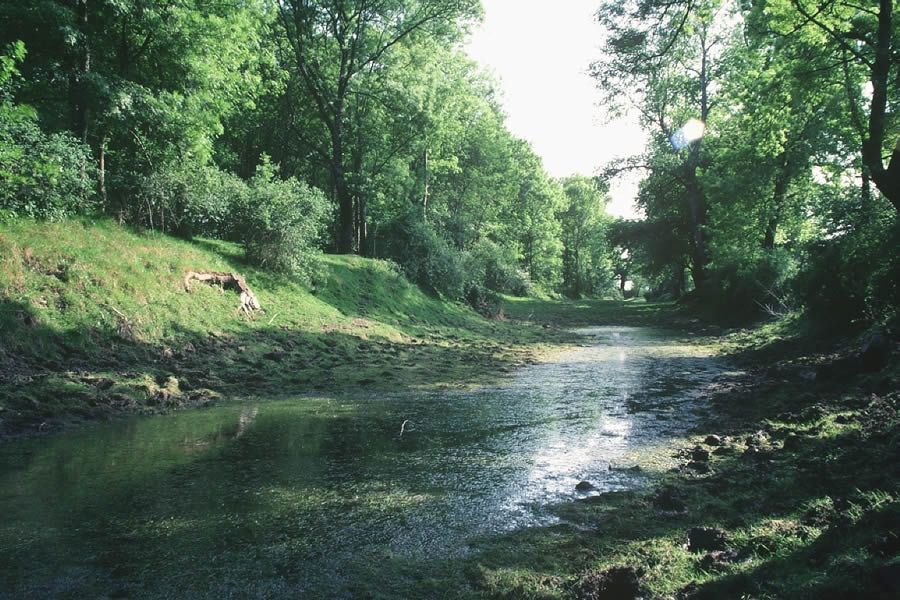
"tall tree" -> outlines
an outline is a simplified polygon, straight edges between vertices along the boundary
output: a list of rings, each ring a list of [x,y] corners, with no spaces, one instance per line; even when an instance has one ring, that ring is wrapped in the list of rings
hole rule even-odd
[[[130,202],[136,188],[148,173],[168,164],[194,160],[203,164],[210,156],[213,138],[220,134],[227,115],[253,101],[259,82],[250,66],[259,61],[259,34],[268,14],[261,0],[210,3],[202,0],[40,0],[24,3],[13,0],[0,0],[0,43],[10,36],[21,36],[30,53],[21,67],[27,83],[20,91],[22,99],[36,107],[46,130],[69,130],[92,147],[99,165],[101,192],[109,179],[121,205]]]
[[[476,17],[479,6],[478,0],[286,0],[277,3],[282,30],[293,51],[293,64],[306,91],[313,101],[320,121],[327,131],[327,145],[316,147],[316,151],[328,162],[333,195],[339,211],[337,239],[338,252],[345,253],[353,252],[356,244],[353,195],[347,176],[348,166],[347,145],[348,100],[356,81],[364,71],[382,68],[384,55],[395,46],[422,32],[451,41],[459,35],[461,21]]]
[[[890,105],[898,100],[897,67],[900,62],[900,33],[896,25],[900,17],[900,10],[894,0],[871,0],[867,2],[837,2],[829,0],[760,0],[755,4],[769,17],[771,26],[778,34],[816,44],[821,54],[830,58],[835,70],[843,67],[847,80],[847,109],[855,122],[859,135],[862,160],[866,173],[885,197],[900,211],[900,129],[896,112],[889,111]],[[870,95],[865,109],[860,105],[858,72],[863,72],[870,87]]]
[[[673,144],[682,156],[679,172],[671,174],[680,180],[685,207],[690,225],[691,271],[696,287],[702,287],[707,277],[707,269],[710,259],[708,245],[708,198],[700,175],[704,160],[702,135],[685,135],[682,125],[699,122],[699,128],[708,127],[719,82],[726,69],[725,53],[735,32],[734,5],[727,0],[629,0],[622,2],[609,0],[601,6],[597,17],[609,32],[604,59],[594,65],[594,74],[611,104],[620,106],[627,100],[642,114],[644,124]]]
[[[561,181],[565,196],[564,206],[557,215],[561,225],[561,238],[563,245],[563,286],[567,293],[573,297],[578,298],[585,294],[593,294],[599,291],[603,280],[609,278],[610,256],[604,256],[607,246],[608,217],[605,212],[606,200],[605,190],[600,187],[596,179],[580,176],[572,176]],[[602,249],[598,254],[596,250],[598,246]]]

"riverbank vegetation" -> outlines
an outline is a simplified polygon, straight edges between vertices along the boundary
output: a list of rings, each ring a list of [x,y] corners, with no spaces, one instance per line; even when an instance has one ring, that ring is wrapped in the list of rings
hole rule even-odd
[[[809,321],[786,319],[761,327],[723,331],[700,324],[689,315],[658,311],[652,305],[621,304],[609,320],[642,325],[649,314],[681,331],[698,346],[715,348],[741,372],[736,378],[703,391],[704,415],[688,435],[663,446],[638,449],[630,455],[629,468],[649,475],[653,484],[639,490],[579,493],[553,509],[562,522],[480,540],[470,577],[492,598],[550,598],[892,598],[897,594],[898,550],[897,430],[898,426],[897,361],[869,366],[859,355],[860,341],[835,342],[834,337],[811,334]],[[591,319],[591,303],[583,302],[573,310],[549,311],[548,317],[579,324]]]
[[[603,56],[591,69],[611,111],[636,111],[651,139],[644,154],[610,165],[597,177],[551,178],[528,143],[509,134],[493,80],[465,55],[461,46],[482,12],[476,0],[434,0],[381,4],[329,2],[62,2],[2,3],[0,209],[4,222],[27,218],[61,221],[76,215],[107,215],[126,225],[186,238],[201,236],[241,243],[250,261],[269,270],[311,279],[320,251],[392,259],[419,287],[488,312],[497,306],[497,294],[608,297],[646,293],[655,298],[685,299],[719,319],[734,323],[802,311],[835,330],[894,320],[897,306],[897,159],[896,7],[890,2],[871,9],[805,0],[599,3],[597,17],[608,32]],[[604,212],[609,182],[621,172],[637,170],[644,175],[637,201],[645,216],[640,221],[614,221]]]
[[[202,236],[242,243],[250,262],[274,271],[309,278],[320,251],[392,259],[415,284],[453,300],[465,300],[482,312],[497,304],[495,293],[614,295],[613,251],[606,245],[605,185],[591,178],[552,179],[529,144],[508,132],[493,80],[462,52],[462,41],[481,13],[478,2],[451,0],[388,3],[298,2],[63,2],[45,0],[35,3],[0,3],[0,44],[3,48],[0,178],[0,210],[5,221],[27,218],[61,221],[76,215],[107,215],[126,225],[186,238]]]
[[[69,423],[131,413],[156,413],[189,406],[203,406],[220,398],[286,396],[325,390],[360,389],[371,391],[457,387],[492,381],[541,355],[553,345],[575,339],[565,331],[484,318],[466,305],[436,298],[409,283],[394,263],[349,256],[323,256],[311,283],[254,266],[237,244],[200,238],[185,242],[154,232],[136,233],[109,221],[71,220],[56,224],[21,222],[5,226],[0,236],[0,283],[5,293],[0,314],[0,404],[1,434],[49,432]],[[187,271],[241,272],[263,308],[249,315],[241,311],[238,292],[198,282],[186,284],[184,277]]]
[[[457,560],[445,578],[467,594],[501,597],[661,597],[896,597],[897,587],[897,308],[900,297],[900,118],[898,6],[890,0],[872,3],[813,0],[598,0],[597,17],[607,31],[602,57],[590,67],[610,111],[636,112],[651,139],[642,155],[604,166],[597,176],[550,177],[532,146],[509,132],[494,80],[464,54],[463,43],[483,12],[478,0],[319,1],[0,0],[0,437],[55,431],[71,423],[130,413],[156,413],[233,398],[283,398],[317,392],[432,390],[493,382],[545,353],[578,341],[569,326],[600,324],[664,327],[684,339],[714,347],[744,373],[730,388],[706,390],[709,417],[673,448],[680,465],[660,474],[653,489],[594,495],[555,508],[565,523],[477,541],[472,560]],[[614,220],[605,210],[614,177],[640,171],[639,220]]]
[[[803,310],[833,330],[895,318],[898,301],[897,221],[900,162],[897,71],[898,35],[896,2],[875,2],[863,5],[802,0],[771,0],[750,2],[633,0],[602,3],[597,16],[609,33],[603,58],[595,63],[593,73],[610,106],[638,113],[650,140],[644,154],[607,166],[607,176],[635,170],[643,175],[638,201],[647,218],[620,225],[615,237],[628,250],[632,266],[658,295],[679,298],[689,292],[694,302],[720,319],[734,322],[768,313],[776,315]]]
[[[478,1],[441,0],[385,4],[326,2],[59,2],[0,4],[3,23],[0,202],[3,218],[63,219],[80,214],[111,216],[123,223],[188,239],[195,235],[242,243],[248,258],[260,267],[310,278],[320,250],[392,259],[416,285],[485,311],[496,305],[496,293],[604,298],[639,292],[670,299],[687,298],[699,308],[734,323],[803,310],[833,330],[894,320],[897,302],[897,158],[896,9],[892,2],[870,9],[804,0],[599,3],[597,17],[608,32],[603,55],[591,68],[609,109],[639,113],[651,140],[644,154],[608,166],[599,177],[551,178],[528,143],[508,133],[493,80],[461,51],[467,35],[482,14]],[[610,179],[632,169],[644,173],[638,200],[645,219],[615,222],[603,211]]]

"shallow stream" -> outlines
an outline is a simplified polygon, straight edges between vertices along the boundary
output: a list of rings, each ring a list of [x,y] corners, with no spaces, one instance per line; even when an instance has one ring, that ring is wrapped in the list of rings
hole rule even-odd
[[[702,390],[724,374],[724,367],[700,347],[681,344],[653,330],[617,327],[583,329],[584,344],[547,362],[520,369],[501,387],[472,391],[378,394],[243,403],[152,418],[137,418],[83,428],[61,435],[0,446],[0,596],[65,597],[217,596],[366,597],[380,592],[393,596],[406,586],[439,586],[449,597],[457,594],[439,582],[466,580],[457,570],[476,553],[472,541],[523,527],[556,523],[555,505],[584,495],[640,487],[654,467],[631,468],[644,452],[686,432],[703,408]],[[576,493],[575,485],[589,480],[597,490]]]

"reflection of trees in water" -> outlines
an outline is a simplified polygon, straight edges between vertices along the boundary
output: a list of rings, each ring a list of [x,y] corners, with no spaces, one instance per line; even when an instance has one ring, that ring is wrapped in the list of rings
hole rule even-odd
[[[251,409],[243,409],[239,417],[237,431],[234,437],[236,439],[240,438],[254,422],[258,413],[258,407],[254,407]]]

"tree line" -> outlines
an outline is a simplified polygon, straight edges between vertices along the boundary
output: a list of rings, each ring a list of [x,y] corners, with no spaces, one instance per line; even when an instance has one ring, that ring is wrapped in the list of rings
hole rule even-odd
[[[578,295],[614,293],[613,250],[607,240],[606,194],[603,182],[590,178],[552,179],[530,146],[507,131],[494,82],[461,50],[467,34],[482,16],[478,0],[38,0],[27,2],[0,0],[3,45],[0,174],[0,209],[11,215],[58,219],[85,212],[104,213],[129,224],[183,236],[210,236],[241,241],[256,263],[313,278],[316,251],[323,250],[395,259],[413,280],[440,293],[480,304],[494,291],[513,293],[562,292]]]
[[[61,219],[79,213],[103,213],[128,224],[188,237],[196,235],[238,240],[257,264],[313,279],[317,252],[321,250],[393,259],[414,282],[445,295],[483,307],[494,293],[562,293],[572,296],[622,295],[629,280],[650,297],[688,298],[737,317],[805,309],[832,322],[886,320],[896,313],[900,155],[898,9],[892,0],[598,0],[597,17],[605,30],[603,57],[590,68],[610,111],[636,111],[651,137],[644,154],[608,166],[598,177],[551,178],[530,146],[507,131],[495,84],[461,49],[482,12],[476,0],[0,0],[0,217]],[[639,221],[612,221],[604,211],[609,180],[631,169],[644,174],[637,202],[646,217]]]
[[[782,313],[804,308],[834,324],[895,318],[899,289],[897,212],[900,208],[900,35],[898,7],[891,0],[607,0],[596,13],[608,33],[603,57],[591,69],[612,108],[637,111],[652,140],[643,155],[607,167],[608,177],[635,168],[644,174],[638,201],[647,219],[619,225],[614,237],[629,250],[630,268],[639,269],[659,293],[678,297],[685,293],[726,311]]]

